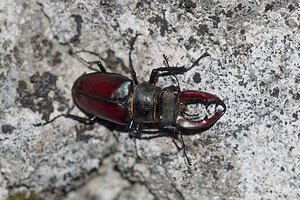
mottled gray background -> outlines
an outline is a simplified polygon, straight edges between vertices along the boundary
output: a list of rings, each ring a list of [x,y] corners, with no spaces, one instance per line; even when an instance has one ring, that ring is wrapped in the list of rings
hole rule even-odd
[[[0,199],[19,196],[44,199],[87,199],[91,200],[156,199],[184,199],[188,200],[209,199],[300,199],[300,85],[300,63],[299,4],[298,0],[284,1],[198,1],[194,0],[156,1],[145,0],[141,1],[103,0],[92,1],[74,0],[63,1],[55,0],[0,0],[0,188]],[[170,138],[166,137],[145,141],[137,140],[137,149],[143,160],[138,160],[133,142],[125,132],[104,121],[91,126],[85,126],[73,120],[62,118],[45,127],[33,127],[33,123],[51,119],[72,107],[71,88],[74,81],[82,74],[91,71],[69,54],[70,47],[73,51],[86,50],[99,54],[106,63],[108,70],[129,76],[128,63],[129,40],[137,34],[141,34],[136,42],[133,54],[133,62],[140,81],[147,81],[152,69],[163,66],[163,54],[169,55],[171,66],[189,65],[203,53],[208,52],[211,56],[204,59],[194,68],[184,75],[178,76],[183,89],[203,90],[215,94],[225,101],[228,108],[226,114],[210,129],[197,135],[184,137],[193,165],[188,167],[182,153],[178,152]],[[172,83],[171,79],[163,78],[158,83],[164,86]],[[80,54],[89,61],[100,59],[89,54]],[[74,108],[72,114],[84,116],[78,109]]]

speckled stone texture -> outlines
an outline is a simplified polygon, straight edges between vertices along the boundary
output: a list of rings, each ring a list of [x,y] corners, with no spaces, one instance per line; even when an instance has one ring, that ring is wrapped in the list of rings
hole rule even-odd
[[[197,1],[185,0],[167,1],[77,0],[68,1],[0,0],[0,175],[0,199],[32,194],[42,199],[91,199],[95,200],[148,199],[184,199],[188,200],[211,199],[300,199],[300,60],[299,1]],[[84,50],[93,52],[99,56],[81,52],[80,56],[90,61],[101,59],[109,71],[129,76],[128,57],[130,39],[139,33],[133,53],[133,63],[140,82],[148,80],[152,69],[163,66],[163,54],[167,55],[172,66],[188,66],[206,51],[212,56],[204,59],[190,71],[178,77],[183,90],[190,89],[206,91],[219,96],[227,106],[227,113],[210,129],[196,135],[184,137],[193,166],[188,167],[182,153],[177,151],[169,136],[150,140],[137,140],[137,150],[142,159],[137,159],[134,143],[123,128],[102,120],[93,126],[84,125],[70,119],[60,118],[45,127],[34,127],[32,123],[38,123],[67,112],[73,105],[71,90],[73,83],[81,74],[91,72],[81,63],[72,57],[69,50],[78,51]],[[164,77],[159,80],[159,86],[174,84],[171,78]],[[70,113],[81,116],[85,116],[76,106]]]

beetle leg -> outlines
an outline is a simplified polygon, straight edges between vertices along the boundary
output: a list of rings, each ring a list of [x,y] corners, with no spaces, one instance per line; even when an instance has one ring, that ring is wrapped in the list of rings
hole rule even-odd
[[[189,166],[190,166],[192,165],[191,160],[187,155],[187,148],[184,142],[184,140],[181,132],[178,130],[178,132],[181,138],[180,142],[182,143],[180,148],[179,145],[178,145],[173,137],[172,138],[173,143],[174,143],[178,150],[183,150],[183,152]]]
[[[70,118],[79,122],[86,124],[91,125],[95,123],[97,118],[98,117],[94,116],[87,118],[81,117],[74,115],[68,114],[64,117],[69,118]]]
[[[156,138],[168,136],[170,135],[164,135],[160,133],[158,133],[155,135],[143,137],[140,137],[136,139],[145,140],[150,140]]]
[[[180,152],[183,148],[181,146],[180,148],[176,141],[174,137],[171,137],[172,140],[175,145]]]
[[[182,74],[188,71],[189,70],[185,67],[165,67],[161,68],[153,69],[151,73],[149,83],[154,84],[157,82],[159,76],[167,76],[175,74]]]
[[[63,114],[59,115],[55,117],[51,120],[44,123],[40,123],[32,124],[37,127],[40,126],[44,126],[50,123],[51,123],[57,119],[61,117],[70,118],[74,120],[78,121],[85,124],[89,124],[90,125],[95,123],[97,117],[95,116],[93,116],[89,118],[85,118],[70,114]]]
[[[133,138],[135,146],[135,150],[136,152],[137,158],[141,160],[142,159],[138,152],[136,140],[138,138]]]
[[[148,140],[160,137],[170,136],[170,133],[162,133],[158,131],[146,130],[140,130],[137,132],[143,134],[157,134],[155,135],[145,137],[141,137],[141,135],[139,134],[138,137],[134,137],[134,139]],[[179,140],[181,143],[181,147],[177,144],[174,137],[172,135],[171,138],[172,140],[175,145],[179,151],[183,150],[183,152],[189,166],[191,166],[192,165],[191,160],[188,156],[187,153],[187,148],[184,142],[184,140],[181,132],[179,130],[179,134],[181,138],[181,140]]]
[[[170,134],[165,134],[161,133],[161,130],[155,129],[140,129],[139,123],[137,123],[131,122],[129,126],[129,132],[130,138],[143,139],[152,139],[158,137],[170,136],[168,135]],[[141,138],[142,134],[155,134],[154,136],[142,137]]]
[[[133,47],[136,40],[139,34],[137,34],[132,40],[130,45],[129,58],[129,65],[131,72],[135,85],[138,85],[138,81],[136,75],[136,73],[133,67],[131,55],[133,50],[134,50],[134,47]]]
[[[105,72],[103,73],[107,72],[103,65],[102,65],[101,61],[93,61],[89,62],[77,55],[77,53],[83,52],[98,56],[99,57],[102,59],[103,59],[101,56],[96,53],[89,51],[85,50],[74,52],[71,50],[69,50],[70,55],[72,56],[78,60],[90,69],[94,71],[101,72]],[[100,71],[96,69],[95,69],[91,67],[95,64],[97,64],[100,70]]]
[[[179,151],[183,150],[183,152],[189,166],[191,166],[192,165],[191,160],[188,156],[186,152],[187,152],[186,148],[187,149],[183,139],[182,133],[178,130],[178,134],[179,133],[181,138],[180,143],[181,141],[181,148],[176,142],[174,136],[167,132],[166,133],[162,133],[160,130],[154,129],[145,129],[140,130],[139,127],[139,123],[135,126],[134,122],[132,121],[129,126],[130,129],[129,134],[130,132],[130,137],[134,139],[135,146],[138,158],[141,158],[138,153],[136,143],[136,139],[147,140],[148,140],[160,137],[171,136],[171,138],[173,142]],[[142,134],[156,134],[154,135],[145,137],[141,137]],[[135,131],[133,131],[133,129],[134,127]]]
[[[187,155],[186,150],[187,152],[186,148],[187,149],[185,144],[183,138],[182,134],[180,133],[182,145],[182,147],[184,155],[186,158],[188,165],[191,166],[192,165],[191,160]]]
[[[137,126],[135,122],[132,120],[129,125],[128,128],[130,138],[139,138],[140,134],[136,131],[136,126]]]
[[[163,133],[160,131],[152,130],[154,131],[150,130],[139,130],[138,133],[140,134],[136,134],[133,136],[131,137],[134,137],[138,139],[144,140],[148,140],[160,137],[164,137],[169,136],[171,135],[168,133]],[[145,134],[150,135],[152,136],[145,136],[143,137],[140,135]]]
[[[133,129],[137,129],[137,126],[140,124],[135,124],[133,120],[132,120],[129,125],[128,130],[129,128],[129,137],[132,138],[133,138],[135,147],[135,149],[137,156],[138,159],[142,159],[141,158],[138,152],[136,140],[138,138],[140,138],[140,134]]]
[[[194,67],[201,59],[207,56],[211,56],[207,53],[205,53],[199,57],[192,65],[191,67],[170,67],[169,64],[169,60],[167,56],[165,55],[163,55],[165,62],[164,60],[164,65],[165,63],[166,67],[154,69],[152,70],[150,78],[149,83],[154,84],[157,82],[159,76],[165,76],[178,74],[182,74],[188,71]]]
[[[187,155],[186,151],[186,147],[184,142],[182,134],[179,132],[179,133],[181,137],[181,147],[176,143],[178,142],[176,142],[174,137],[171,137],[173,142],[179,151],[183,150],[184,154],[185,158],[186,157],[188,165],[190,166],[192,165],[191,160]]]
[[[103,65],[102,65],[101,61],[91,61],[93,62],[88,62],[88,63],[90,67],[88,68],[92,69],[94,68],[91,68],[92,65],[97,64],[100,70],[100,72],[106,73],[107,72]]]
[[[143,139],[145,140],[160,137],[170,136],[170,134],[168,133],[164,133],[160,131],[162,130],[156,129],[140,129],[139,123],[134,123],[136,122],[131,121],[129,125],[129,132],[130,138]],[[141,138],[142,134],[148,134],[153,136],[142,137]]]
[[[205,53],[198,58],[192,65],[189,69],[192,69],[201,59],[205,57],[210,56],[210,54],[208,54],[207,52]]]

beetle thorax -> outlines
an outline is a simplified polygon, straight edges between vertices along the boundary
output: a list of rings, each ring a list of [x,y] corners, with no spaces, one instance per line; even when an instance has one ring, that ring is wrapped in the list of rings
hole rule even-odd
[[[155,116],[156,114],[156,105],[157,103],[156,98],[157,94],[160,89],[160,88],[149,83],[145,82],[136,86],[134,93],[133,104],[133,118],[134,122],[141,123],[153,123],[157,122],[157,120]]]

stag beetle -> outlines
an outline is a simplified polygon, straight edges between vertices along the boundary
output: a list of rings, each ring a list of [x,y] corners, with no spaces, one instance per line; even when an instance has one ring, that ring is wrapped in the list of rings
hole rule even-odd
[[[181,91],[179,82],[177,86],[173,85],[168,87],[162,88],[155,85],[159,76],[173,75],[177,80],[176,74],[183,74],[191,69],[203,58],[210,55],[206,52],[193,63],[191,67],[170,67],[167,56],[163,55],[165,67],[152,70],[149,82],[140,83],[139,85],[135,71],[133,68],[131,55],[137,36],[132,40],[130,45],[129,58],[129,65],[133,81],[127,77],[120,74],[112,73],[108,73],[100,61],[88,62],[81,58],[77,57],[80,61],[89,67],[95,64],[99,67],[100,71],[83,75],[76,80],[72,89],[72,94],[75,104],[85,113],[90,117],[84,118],[69,114],[62,114],[45,123],[34,124],[37,126],[43,126],[62,116],[69,118],[88,124],[93,124],[97,118],[105,119],[114,123],[127,126],[129,131],[130,135],[136,138],[140,138],[142,134],[157,134],[164,133],[172,138],[172,140],[179,150],[183,149],[186,158],[189,165],[192,163],[186,153],[186,149],[182,135],[189,135],[201,132],[209,128],[218,121],[225,112],[226,108],[225,103],[216,96],[206,92],[193,90]],[[189,104],[201,104],[205,105],[206,109],[213,103],[216,107],[215,112],[213,116],[209,118],[207,116],[203,119],[199,120],[199,114],[187,114],[186,109]],[[159,128],[147,128],[142,125],[153,124]],[[178,138],[178,134],[181,138],[181,147],[174,141]],[[216,108],[222,106],[220,110]]]

